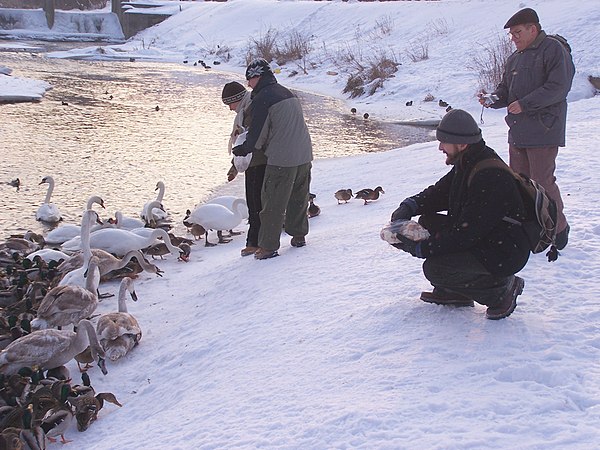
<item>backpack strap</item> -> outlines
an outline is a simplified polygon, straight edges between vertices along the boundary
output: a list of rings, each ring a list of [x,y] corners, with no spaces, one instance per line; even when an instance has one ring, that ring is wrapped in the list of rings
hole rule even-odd
[[[496,168],[504,170],[510,173],[514,177],[514,173],[510,167],[503,161],[499,159],[493,158],[489,158],[481,161],[475,164],[468,177],[467,186],[471,185],[472,180],[476,174],[482,170],[489,168]]]
[[[476,174],[485,169],[491,168],[495,168],[503,170],[507,172],[517,181],[516,174],[503,160],[494,158],[490,158],[480,161],[475,164],[468,177],[467,186],[471,185],[472,180]],[[507,216],[504,216],[502,220],[512,224],[521,226],[522,222]]]

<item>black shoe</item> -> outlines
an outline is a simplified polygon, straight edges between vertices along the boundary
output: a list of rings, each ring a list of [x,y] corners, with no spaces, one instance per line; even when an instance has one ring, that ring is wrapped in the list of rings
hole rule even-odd
[[[516,301],[517,296],[523,292],[524,285],[524,281],[522,278],[515,276],[510,287],[501,299],[499,304],[495,306],[491,306],[487,308],[486,315],[486,319],[496,320],[508,317],[515,309],[517,304]]]
[[[474,302],[468,298],[459,294],[450,293],[443,290],[439,288],[434,288],[433,292],[429,292],[425,291],[421,293],[420,299],[425,302],[430,303],[441,305],[446,305],[458,307],[474,307]]]
[[[568,236],[570,231],[570,227],[568,224],[563,230],[556,235],[555,242],[555,246],[558,250],[562,250],[567,246],[568,240]]]
[[[300,247],[304,247],[306,244],[305,237],[301,236],[299,237],[292,237],[291,242],[291,246],[299,248]]]

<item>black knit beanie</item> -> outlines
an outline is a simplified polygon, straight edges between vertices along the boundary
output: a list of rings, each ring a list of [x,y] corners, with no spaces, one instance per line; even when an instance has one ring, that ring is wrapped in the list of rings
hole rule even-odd
[[[229,105],[242,100],[244,96],[247,91],[245,87],[241,84],[237,82],[229,82],[223,87],[222,96],[222,100],[224,104]]]
[[[470,114],[463,110],[457,109],[452,109],[443,117],[436,131],[436,136],[437,140],[443,143],[460,144],[473,144],[479,142],[482,138],[481,131],[476,122]]]
[[[528,24],[533,23],[539,23],[539,18],[535,10],[528,8],[524,8],[513,15],[507,22],[504,26],[505,29],[518,25]]]
[[[264,74],[273,74],[272,70],[268,62],[263,58],[259,58],[252,61],[247,67],[245,75],[247,80],[256,77],[261,76]]]

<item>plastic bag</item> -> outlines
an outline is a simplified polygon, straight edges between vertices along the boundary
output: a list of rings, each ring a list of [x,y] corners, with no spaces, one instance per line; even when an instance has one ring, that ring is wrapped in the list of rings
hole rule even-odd
[[[233,163],[236,168],[239,172],[244,172],[249,167],[252,157],[252,152],[244,156],[236,156],[234,155],[233,159]],[[235,141],[234,146],[242,145],[246,141],[247,131],[245,131],[238,135]]]
[[[414,241],[419,241],[424,240],[430,237],[429,233],[426,229],[416,222],[411,220],[396,220],[398,221],[391,222],[384,226],[380,233],[381,239],[386,241],[391,244],[394,244],[402,242],[398,239],[397,234],[401,234]]]

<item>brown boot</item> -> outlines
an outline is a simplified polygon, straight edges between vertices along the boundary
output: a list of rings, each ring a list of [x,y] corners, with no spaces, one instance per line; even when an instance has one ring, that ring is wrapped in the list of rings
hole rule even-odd
[[[268,250],[263,248],[259,248],[255,253],[254,255],[255,259],[262,260],[271,258],[279,256],[277,250]]]
[[[248,246],[241,250],[241,256],[243,257],[255,254],[258,249],[259,251],[259,247],[249,246]]]
[[[306,241],[304,236],[295,236],[297,237],[292,237],[291,242],[291,246],[298,248],[306,245]]]
[[[436,287],[432,292],[427,292],[425,291],[421,293],[420,299],[425,302],[430,303],[441,305],[446,305],[458,307],[473,307],[474,303],[473,300],[459,294],[447,292],[442,289]]]
[[[515,309],[517,304],[516,301],[517,296],[523,292],[524,285],[524,281],[522,278],[515,276],[508,290],[500,300],[499,305],[487,307],[486,318],[492,320],[498,320],[509,316]]]

